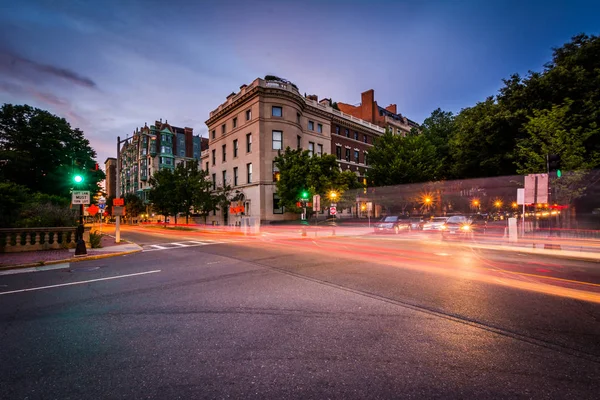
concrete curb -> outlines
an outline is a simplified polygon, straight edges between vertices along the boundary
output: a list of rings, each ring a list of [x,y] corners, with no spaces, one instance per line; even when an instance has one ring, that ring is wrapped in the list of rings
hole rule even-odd
[[[94,260],[119,256],[137,253],[142,252],[142,248],[134,250],[127,251],[102,254],[92,255],[81,257],[57,260],[43,261],[32,263],[22,264],[3,266],[0,267],[0,271],[15,269],[29,268],[65,263],[72,263],[76,262]]]

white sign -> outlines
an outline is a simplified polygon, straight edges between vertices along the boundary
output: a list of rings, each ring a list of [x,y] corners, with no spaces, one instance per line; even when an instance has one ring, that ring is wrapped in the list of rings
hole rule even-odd
[[[101,205],[107,204],[106,203],[106,198],[102,196],[98,199],[98,204]]]
[[[548,174],[530,174],[525,177],[525,191],[524,200],[525,204],[542,203],[548,203]]]
[[[373,203],[371,202],[367,202],[367,211],[371,212],[373,208]]]
[[[525,190],[524,188],[521,188],[517,189],[517,204],[520,205],[524,205],[525,203]]]
[[[337,214],[337,210],[335,206],[331,206],[333,207],[330,207],[330,215],[335,215]]]
[[[320,211],[320,195],[314,195],[313,198],[313,211]]]
[[[90,204],[90,192],[88,191],[73,191],[72,194],[72,204],[81,204],[85,205]]]

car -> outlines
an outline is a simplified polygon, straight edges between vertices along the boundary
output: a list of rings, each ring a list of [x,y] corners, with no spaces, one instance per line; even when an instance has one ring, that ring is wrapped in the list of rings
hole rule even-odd
[[[422,227],[422,230],[427,231],[440,231],[444,229],[444,225],[448,218],[449,217],[435,217],[427,221],[426,220]]]
[[[394,233],[398,234],[401,231],[408,231],[410,228],[410,222],[408,218],[400,216],[386,216],[379,222],[374,226],[374,233]]]
[[[467,239],[472,239],[475,229],[475,225],[472,224],[472,220],[466,216],[462,215],[455,215],[448,218],[444,225],[444,227],[441,232],[442,232],[442,239],[445,240],[452,238]]]
[[[423,225],[425,222],[423,218],[424,217],[411,217],[410,220],[410,230],[421,230],[423,229]]]

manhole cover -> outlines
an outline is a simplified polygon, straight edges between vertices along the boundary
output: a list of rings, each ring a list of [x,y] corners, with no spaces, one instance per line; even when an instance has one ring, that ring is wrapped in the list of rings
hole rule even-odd
[[[96,266],[94,267],[83,267],[73,268],[69,271],[74,272],[85,272],[97,270],[101,268],[100,266]]]

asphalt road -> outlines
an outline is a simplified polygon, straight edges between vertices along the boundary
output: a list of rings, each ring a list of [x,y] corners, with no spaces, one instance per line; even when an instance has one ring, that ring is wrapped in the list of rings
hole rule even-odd
[[[158,399],[221,398],[341,398],[345,399],[384,398],[597,398],[600,379],[600,307],[599,264],[503,252],[491,252],[431,241],[416,242],[393,236],[338,237],[297,239],[270,235],[248,238],[225,234],[201,234],[185,231],[124,230],[123,237],[144,244],[145,252],[127,256],[76,263],[45,272],[0,275],[0,385],[3,399],[154,398]]]

